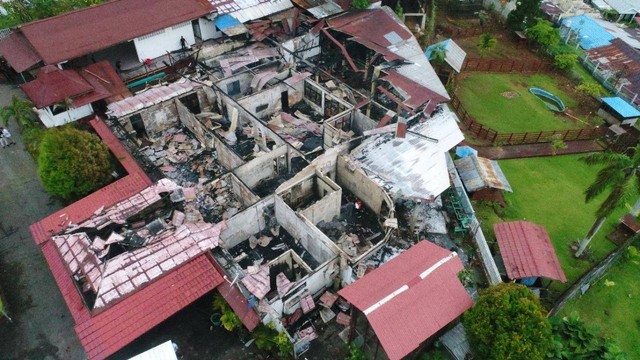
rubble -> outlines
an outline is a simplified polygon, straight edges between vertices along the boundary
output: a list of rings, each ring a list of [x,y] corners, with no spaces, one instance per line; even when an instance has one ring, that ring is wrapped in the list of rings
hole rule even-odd
[[[181,128],[168,128],[161,137],[149,145],[144,147],[140,148],[140,152],[163,173],[164,176],[173,180],[180,185],[186,187],[212,179],[216,178],[222,174],[225,170],[216,160],[216,152],[204,148],[200,142],[189,135]]]

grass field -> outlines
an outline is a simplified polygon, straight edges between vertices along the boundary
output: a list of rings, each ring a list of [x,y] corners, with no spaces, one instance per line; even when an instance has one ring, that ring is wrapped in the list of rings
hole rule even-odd
[[[529,88],[537,87],[552,93],[560,98],[569,109],[576,108],[579,104],[562,90],[556,80],[549,76],[541,74],[526,76],[515,74],[474,73],[464,77],[459,83],[457,94],[466,110],[480,123],[497,131],[507,133],[536,131],[559,130],[584,127],[584,124],[578,123],[565,116],[559,115],[551,110],[537,97],[529,92]],[[509,98],[502,95],[509,92],[515,97]]]
[[[489,206],[485,203],[476,204],[475,209],[488,239],[494,240],[492,224],[496,222],[522,220],[530,221],[544,226],[548,231],[560,262],[568,280],[567,284],[552,282],[551,290],[561,291],[591,267],[593,263],[588,261],[575,259],[570,248],[571,243],[583,238],[595,220],[595,211],[605,196],[601,196],[588,204],[584,203],[583,191],[594,179],[599,168],[588,166],[579,160],[579,155],[566,155],[550,157],[508,160],[498,161],[513,189],[513,193],[507,193],[505,199],[509,205],[503,210],[499,210],[500,216]],[[615,245],[604,237],[615,228],[619,218],[627,209],[620,209],[607,219],[606,223],[592,241],[593,260],[599,260],[614,249]]]
[[[638,304],[640,297],[640,265],[623,258],[620,262],[612,267],[603,278],[593,285],[586,294],[569,302],[561,312],[561,316],[569,315],[574,310],[578,312],[582,320],[588,325],[595,325],[600,328],[603,336],[610,338],[633,359],[640,359],[640,312],[638,312]],[[611,281],[616,285],[606,286],[605,281]]]

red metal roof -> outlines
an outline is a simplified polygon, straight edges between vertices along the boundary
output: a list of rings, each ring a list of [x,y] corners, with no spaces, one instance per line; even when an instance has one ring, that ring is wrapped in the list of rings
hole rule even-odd
[[[108,104],[125,98],[131,96],[130,91],[108,61],[104,60],[87,66],[79,71],[80,76],[92,85],[96,94],[100,95],[100,99],[104,99]],[[74,100],[74,105],[81,106],[82,103],[86,104],[98,100],[94,97],[82,96]]]
[[[87,310],[79,293],[53,242],[47,242],[41,247],[47,262],[67,304],[76,324],[75,330],[86,352],[89,359],[103,359],[114,353],[194,301],[224,282],[223,278],[213,265],[213,260],[207,255],[201,255],[132,295],[94,316]]]
[[[16,72],[22,72],[30,68],[38,63],[42,60],[30,46],[28,42],[20,32],[13,32],[7,37],[1,40],[0,41],[0,54]]]
[[[53,17],[29,23],[19,27],[32,46],[46,64],[53,64],[72,59],[175,25],[204,16],[216,10],[207,0],[116,0],[66,13]]]
[[[392,360],[401,359],[416,349],[419,345],[462,314],[474,304],[457,277],[458,272],[463,270],[463,266],[456,254],[427,241],[421,241],[395,258],[338,292],[343,297],[366,315],[388,357]]]
[[[447,99],[433,91],[410,79],[400,74],[393,70],[387,70],[387,75],[381,78],[381,79],[389,82],[392,86],[397,88],[408,95],[408,97],[403,103],[415,109],[423,105],[429,101],[433,104],[437,104],[448,100]]]
[[[240,319],[245,327],[250,331],[253,331],[261,321],[260,318],[254,309],[250,308],[247,300],[236,286],[231,286],[226,280],[218,286],[218,290],[222,296]],[[217,262],[214,261],[214,267],[223,275],[224,271]]]
[[[531,277],[544,277],[555,280],[566,282],[567,280],[558,259],[548,234],[544,227],[528,222],[521,221],[498,223],[493,225],[496,237],[506,269],[509,279],[519,279]]]
[[[28,98],[34,103],[37,108],[43,108],[82,95],[86,95],[94,92],[94,88],[74,70],[63,70],[53,65],[49,65],[41,68],[36,79],[20,86]]]
[[[89,218],[98,209],[103,206],[108,207],[133,195],[150,186],[152,182],[129,153],[101,119],[95,118],[89,122],[129,174],[101,189],[100,189],[63,209],[56,212],[36,223],[32,224],[30,228],[34,239],[37,244],[43,243],[53,235],[58,233],[66,227],[70,221],[76,224]]]
[[[373,9],[371,10],[354,10],[334,18],[327,20],[330,27],[338,31],[343,32],[360,39],[364,39],[384,48],[386,48],[396,43],[390,41],[397,37],[402,40],[406,40],[414,37],[411,33],[399,23],[389,16],[381,9]]]

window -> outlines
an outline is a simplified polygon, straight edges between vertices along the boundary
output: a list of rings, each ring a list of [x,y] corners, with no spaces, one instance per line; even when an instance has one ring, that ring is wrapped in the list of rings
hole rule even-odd
[[[240,85],[239,80],[236,80],[232,82],[227,84],[227,94],[231,96],[236,95],[240,93]]]
[[[255,110],[256,114],[257,113],[261,112],[267,109],[268,108],[268,104],[262,104],[258,106],[257,106]]]

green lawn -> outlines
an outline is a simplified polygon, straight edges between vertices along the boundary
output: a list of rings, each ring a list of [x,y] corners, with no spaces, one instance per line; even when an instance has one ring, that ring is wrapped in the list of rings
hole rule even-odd
[[[586,294],[569,302],[561,312],[561,316],[569,315],[574,310],[578,312],[582,320],[588,325],[597,325],[601,330],[603,336],[610,338],[633,359],[640,359],[640,314],[638,307],[640,296],[640,265],[627,260],[623,258],[619,263],[613,266],[604,277],[595,284],[591,288]],[[615,282],[614,286],[605,286],[605,280]]]
[[[568,280],[567,284],[553,282],[551,289],[561,291],[593,265],[590,261],[574,259],[570,247],[571,243],[582,238],[595,220],[594,212],[605,196],[601,196],[588,204],[584,203],[583,191],[595,178],[598,168],[589,166],[578,160],[579,155],[567,155],[539,158],[519,159],[498,161],[513,189],[513,193],[507,193],[505,199],[508,204],[506,209],[498,211],[502,213],[499,217],[488,204],[478,204],[475,208],[486,235],[491,242],[494,238],[492,224],[496,222],[522,220],[530,221],[546,227]],[[627,209],[620,209],[610,216],[604,226],[592,241],[593,260],[599,260],[614,249],[615,245],[604,237],[615,228],[619,218]]]
[[[540,74],[529,76],[513,74],[475,73],[464,77],[460,82],[457,94],[466,110],[478,121],[482,124],[502,133],[537,131],[560,130],[581,127],[565,116],[558,115],[552,111],[538,98],[529,92],[529,88],[537,87],[552,93],[560,98],[568,108],[575,108],[579,104],[566,95],[560,88],[556,80],[549,76]],[[512,98],[502,96],[506,92],[516,92],[516,96]]]

